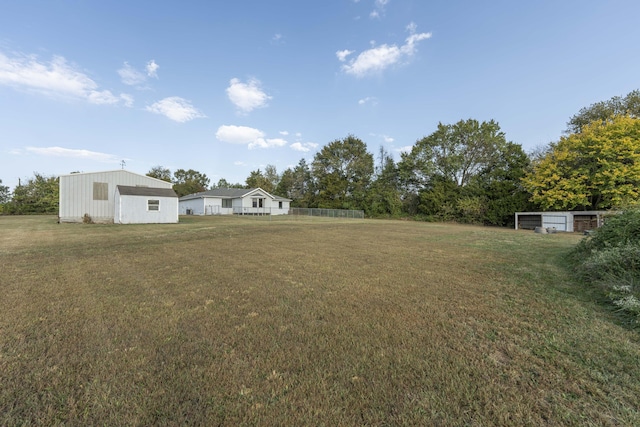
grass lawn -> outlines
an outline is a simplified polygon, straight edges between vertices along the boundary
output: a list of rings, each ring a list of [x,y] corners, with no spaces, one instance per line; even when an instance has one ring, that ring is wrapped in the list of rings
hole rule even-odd
[[[581,236],[566,234],[540,235],[526,231],[398,221],[266,218],[188,217],[173,225],[108,225],[56,224],[54,217],[0,217],[0,425],[391,425],[640,425],[640,342],[638,332],[624,328],[606,308],[594,301],[592,293],[573,282],[562,258]]]

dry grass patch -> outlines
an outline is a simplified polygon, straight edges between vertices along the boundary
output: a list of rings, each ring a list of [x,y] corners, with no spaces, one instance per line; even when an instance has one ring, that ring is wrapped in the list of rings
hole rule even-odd
[[[50,217],[0,219],[0,384],[0,425],[37,424],[354,425],[640,425],[638,402],[640,369],[637,333],[620,327],[570,279],[560,259],[579,239],[572,235],[538,235],[510,230],[392,221],[294,219],[186,218],[176,225],[111,226],[58,224]]]

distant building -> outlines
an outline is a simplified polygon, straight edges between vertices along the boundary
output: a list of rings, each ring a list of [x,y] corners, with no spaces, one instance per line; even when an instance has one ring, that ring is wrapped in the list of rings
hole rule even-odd
[[[97,223],[178,223],[178,197],[172,188],[172,184],[158,179],[123,170],[114,170],[101,172],[83,173],[77,173],[60,176],[59,217],[59,222],[78,222],[89,221]]]
[[[184,196],[179,199],[179,211],[181,215],[284,215],[289,213],[291,199],[275,196],[268,193],[260,188],[243,189],[233,188],[218,188],[207,191]]]
[[[536,227],[551,228],[558,231],[575,232],[582,232],[600,227],[603,224],[605,216],[612,214],[612,211],[560,211],[558,212],[521,212],[515,213],[515,229],[535,229]]]

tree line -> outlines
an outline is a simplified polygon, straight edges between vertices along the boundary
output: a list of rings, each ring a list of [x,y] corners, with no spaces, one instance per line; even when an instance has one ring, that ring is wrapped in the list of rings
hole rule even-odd
[[[527,154],[520,145],[509,141],[496,121],[461,120],[452,124],[439,123],[435,132],[416,141],[410,151],[402,153],[398,161],[383,147],[374,155],[368,151],[365,142],[353,135],[327,143],[309,163],[303,157],[296,166],[278,173],[274,165],[252,171],[243,183],[231,183],[224,179],[212,184],[206,175],[193,169],[172,171],[162,166],[153,167],[146,175],[171,182],[178,196],[205,191],[212,188],[260,188],[272,194],[292,199],[292,207],[304,207],[364,210],[369,217],[410,217],[418,219],[506,226],[513,224],[515,212],[537,210],[587,210],[617,208],[640,201],[640,91],[636,90],[623,97],[615,97],[582,109],[568,121],[565,133],[560,140]],[[51,213],[53,199],[57,205],[57,184],[53,198],[53,178],[37,175],[12,193],[0,185],[0,201],[5,213]]]

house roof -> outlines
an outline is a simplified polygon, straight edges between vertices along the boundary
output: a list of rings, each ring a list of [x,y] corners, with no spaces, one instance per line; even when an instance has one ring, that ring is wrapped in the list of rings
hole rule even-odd
[[[141,196],[169,197],[178,197],[174,190],[170,188],[159,188],[139,186],[130,186],[118,185],[117,188],[120,195]]]
[[[225,199],[233,199],[246,197],[255,192],[260,191],[272,199],[282,201],[290,201],[290,199],[283,198],[278,196],[274,196],[260,188],[251,188],[247,189],[239,188],[216,188],[211,190],[192,194],[181,197],[180,200],[188,200],[207,197],[213,197]]]

